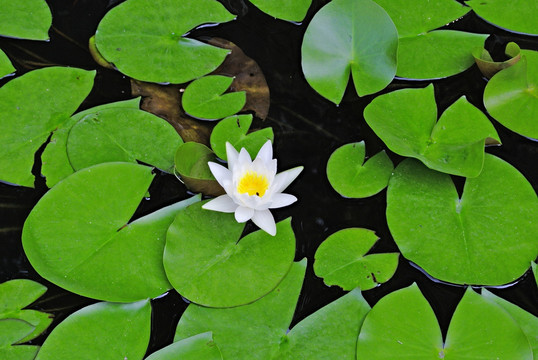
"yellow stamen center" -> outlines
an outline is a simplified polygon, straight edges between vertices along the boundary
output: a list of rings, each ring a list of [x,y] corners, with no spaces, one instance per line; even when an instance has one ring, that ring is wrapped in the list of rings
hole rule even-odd
[[[237,189],[240,194],[247,193],[251,196],[256,195],[262,197],[265,193],[269,186],[268,180],[266,176],[253,171],[247,171],[241,178],[238,184]]]

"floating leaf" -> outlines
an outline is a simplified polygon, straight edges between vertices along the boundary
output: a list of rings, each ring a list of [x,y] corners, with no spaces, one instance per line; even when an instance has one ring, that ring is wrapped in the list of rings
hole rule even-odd
[[[489,22],[497,26],[508,30],[514,32],[534,35],[538,35],[538,4],[533,0],[515,0],[508,2],[501,0],[466,0],[466,4],[471,7],[476,14]]]
[[[296,0],[292,1],[280,0],[251,0],[251,3],[258,7],[262,11],[276,18],[291,21],[298,22],[303,20],[311,4],[312,0]]]
[[[184,360],[222,360],[222,355],[217,345],[213,340],[211,332],[205,332],[173,343],[147,357],[146,360],[175,360],[179,359]]]
[[[461,17],[471,10],[454,0],[432,0],[428,1],[416,0],[374,0],[385,9],[395,23],[399,35],[397,76],[405,78],[420,79],[431,79],[447,77],[461,72],[473,65],[474,61],[471,53],[477,46],[482,46],[488,34],[479,34],[450,30],[435,30]]]
[[[178,211],[199,198],[192,198],[169,206],[127,224],[141,200],[146,194],[153,177],[151,168],[131,163],[104,163],[78,171],[59,183],[41,198],[26,220],[22,236],[25,253],[36,271],[46,279],[72,292],[92,298],[126,302],[155,297],[171,288],[163,269],[162,260],[166,231]]]
[[[73,126],[69,133],[67,144],[67,151],[70,163],[75,170],[79,170],[100,163],[118,161],[137,163],[139,161],[152,165],[166,172],[172,172],[174,167],[174,158],[176,150],[183,142],[173,127],[164,120],[150,113],[136,109],[116,108],[109,108],[87,115]]]
[[[348,291],[358,287],[363,291],[371,289],[389,280],[394,274],[398,265],[398,253],[378,253],[365,255],[379,239],[372,230],[359,228],[348,228],[337,232],[329,236],[318,248],[315,254],[314,270],[317,276],[323,278],[327,286],[337,285]]]
[[[52,20],[52,14],[45,0],[26,0],[22,1],[14,0],[0,0],[0,6],[2,10],[0,13],[0,36],[3,36],[33,40],[49,40],[48,30],[51,26]]]
[[[10,60],[4,52],[0,50],[0,78],[2,78],[9,74],[13,73],[16,69],[13,66]]]
[[[244,227],[244,223],[238,223],[232,214],[211,211],[202,209],[200,204],[194,204],[178,214],[167,233],[164,255],[164,265],[168,278],[176,290],[184,297],[197,304],[214,307],[229,307],[241,305],[251,302],[267,294],[281,281],[288,271],[293,261],[295,249],[295,238],[291,225],[291,218],[277,223],[277,236],[272,236],[260,230],[239,239]]]
[[[380,300],[367,315],[362,326],[358,341],[357,357],[374,360],[403,358],[416,359],[444,359],[448,360],[465,359],[473,360],[490,359],[511,359],[532,360],[532,351],[523,332],[504,310],[484,299],[470,288],[466,292],[455,311],[450,324],[444,346],[440,329],[433,311],[417,286],[415,284],[390,294]]]
[[[28,322],[16,319],[0,319],[0,358],[4,360],[33,360],[39,348],[38,346],[28,345],[12,345],[29,336],[33,333],[35,328],[30,324]]]
[[[97,48],[107,61],[111,62],[123,73],[138,80],[163,83],[184,83],[207,74],[216,69],[224,60],[229,51],[209,45],[184,35],[200,24],[227,22],[235,18],[216,0],[184,0],[180,2],[173,0],[129,0],[115,7],[107,13],[98,26],[95,38]]]
[[[72,314],[56,327],[47,338],[37,356],[35,360],[71,360],[74,356],[81,360],[110,359],[125,359],[134,360],[143,359],[150,338],[151,308],[149,300],[129,304],[111,303],[99,303],[88,306]]]
[[[500,159],[488,154],[485,159],[484,167],[479,177],[467,179],[460,199],[450,176],[430,170],[415,160],[405,160],[397,167],[389,183],[387,194],[387,220],[390,231],[403,256],[417,264],[434,277],[445,281],[462,284],[500,285],[512,282],[524,273],[538,254],[538,244],[535,237],[538,232],[538,199],[531,185],[515,168]]]
[[[396,28],[387,13],[372,0],[333,0],[322,8],[314,17],[308,26],[302,43],[302,69],[308,83],[320,94],[331,101],[337,104],[341,102],[351,73],[358,96],[362,96],[374,93],[383,89],[391,82],[396,72],[396,55],[398,44]]]
[[[516,64],[497,73],[488,83],[484,91],[484,105],[491,116],[509,129],[521,135],[533,138],[538,139],[538,51],[521,50],[522,59]]]
[[[415,157],[432,169],[451,174],[469,177],[475,177],[479,175],[483,165],[485,139],[490,138],[500,142],[497,132],[485,115],[462,97],[444,111],[436,124],[437,113],[433,85],[420,89],[408,89],[398,90],[375,98],[364,110],[364,117],[368,124],[391,150],[402,156]]]
[[[52,316],[46,313],[28,309],[22,310],[32,303],[45,293],[46,287],[34,281],[23,279],[16,279],[0,284],[0,320],[5,319],[15,319],[23,321],[32,326],[33,331],[25,337],[17,341],[22,343],[33,339],[39,335],[49,326],[52,321]]]
[[[536,281],[537,287],[538,285],[538,272],[537,265],[534,261],[531,263],[532,271],[534,274],[534,276]]]
[[[42,173],[46,178],[46,183],[49,188],[53,186],[58,182],[74,172],[67,154],[67,139],[72,126],[89,114],[94,114],[106,109],[113,108],[139,109],[140,98],[136,98],[129,100],[116,102],[97,106],[78,113],[74,115],[68,120],[57,128],[53,133],[50,140],[41,156],[42,162]]]
[[[184,91],[182,99],[182,104],[186,113],[193,117],[206,120],[217,120],[234,114],[240,111],[246,103],[246,94],[244,91],[238,92],[223,93],[232,85],[233,78],[220,75],[210,75],[195,80],[188,85]]]
[[[332,187],[341,195],[345,197],[356,198],[362,198],[371,196],[377,194],[387,186],[390,177],[394,166],[384,150],[365,162],[365,143],[362,141],[357,143],[352,143],[344,145],[334,151],[329,158],[327,165],[327,177]]]
[[[51,132],[66,121],[78,107],[91,90],[95,71],[87,71],[75,68],[61,67],[50,67],[32,71],[18,78],[11,80],[0,89],[0,96],[3,100],[0,104],[0,140],[4,149],[0,155],[0,179],[13,183],[33,188],[34,182],[34,177],[31,172],[34,161],[34,154],[49,136]]]
[[[229,142],[238,150],[245,148],[252,157],[256,155],[264,144],[269,140],[273,141],[274,137],[272,128],[266,128],[247,134],[252,123],[252,115],[247,114],[245,115],[238,115],[229,117],[220,121],[214,128],[210,136],[211,147],[217,156],[223,160],[227,160],[225,143]]]
[[[505,54],[510,58],[505,61],[494,61],[488,51],[484,47],[476,48],[472,53],[476,63],[482,73],[485,77],[489,79],[498,72],[513,65],[519,61],[521,57],[521,52],[520,48],[517,44],[513,42],[509,42],[506,47]]]

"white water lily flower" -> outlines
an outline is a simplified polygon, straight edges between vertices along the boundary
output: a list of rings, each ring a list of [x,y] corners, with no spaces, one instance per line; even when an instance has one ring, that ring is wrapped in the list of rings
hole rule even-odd
[[[205,209],[235,214],[235,219],[241,223],[251,220],[260,228],[273,236],[276,234],[276,225],[273,217],[269,209],[284,207],[295,202],[297,198],[293,195],[282,193],[300,173],[304,167],[298,167],[276,174],[277,166],[277,160],[272,158],[273,154],[271,141],[267,141],[262,147],[253,162],[245,147],[238,153],[230,143],[226,142],[226,150],[228,161],[228,169],[216,163],[208,162],[211,172],[227,193],[208,202],[201,207]]]

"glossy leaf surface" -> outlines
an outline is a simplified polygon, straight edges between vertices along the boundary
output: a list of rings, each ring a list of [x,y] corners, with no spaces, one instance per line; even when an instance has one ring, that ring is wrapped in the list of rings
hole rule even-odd
[[[222,360],[222,355],[217,345],[213,340],[211,331],[199,334],[175,342],[156,352],[151,354],[146,360],[175,360],[179,359],[184,360]]]
[[[0,36],[4,36],[18,38],[33,40],[49,40],[48,32],[52,22],[52,14],[45,0],[26,0],[22,1],[12,0],[0,0],[0,7],[2,10],[0,13]]]
[[[0,78],[12,73],[16,70],[15,69],[12,64],[10,60],[4,52],[0,50]]]
[[[29,336],[36,329],[30,324],[22,320],[14,319],[0,319],[0,358],[4,360],[33,360],[39,348],[38,346],[30,345],[16,345],[16,343]]]
[[[508,2],[501,0],[490,0],[486,1],[476,0],[466,0],[466,4],[471,7],[476,14],[496,26],[515,32],[534,35],[538,35],[538,3],[533,0],[516,0]]]
[[[251,0],[250,2],[260,9],[262,11],[276,18],[295,22],[299,22],[303,20],[311,4],[312,0],[296,0],[292,1],[284,0]]]

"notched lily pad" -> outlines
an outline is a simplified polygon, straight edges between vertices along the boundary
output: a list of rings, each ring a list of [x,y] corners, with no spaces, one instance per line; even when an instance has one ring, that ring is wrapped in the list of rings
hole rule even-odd
[[[52,22],[52,14],[45,0],[26,0],[22,1],[12,0],[5,0],[1,2],[2,11],[0,13],[0,36],[4,36],[32,40],[49,40],[48,32]]]
[[[483,164],[485,142],[492,143],[500,143],[499,137],[495,129],[486,116],[479,110],[462,97],[444,111],[437,122],[437,106],[435,102],[433,84],[421,89],[403,89],[379,96],[372,101],[364,110],[364,117],[367,123],[385,143],[389,149],[400,155],[417,158],[430,168],[441,172],[468,177],[475,177],[480,174]]]
[[[164,256],[164,265],[168,278],[176,290],[184,297],[197,304],[213,307],[231,307],[249,303],[267,294],[284,278],[293,261],[295,249],[295,237],[289,219],[277,223],[277,236],[272,236],[261,230],[257,231],[239,239],[244,227],[244,223],[237,223],[233,214],[223,213],[202,209],[200,204],[194,204],[178,214],[168,231]]]
[[[252,5],[253,4],[262,11],[276,18],[295,22],[299,22],[303,20],[311,4],[312,0],[296,0],[292,1],[280,0],[251,0]]]
[[[257,154],[263,145],[269,140],[273,141],[274,137],[272,128],[266,128],[248,133],[253,119],[252,115],[247,114],[232,116],[222,120],[216,125],[211,134],[210,141],[212,149],[219,158],[227,161],[226,148],[225,143],[229,142],[237,149],[245,148],[253,158]]]
[[[504,61],[494,61],[489,52],[485,48],[481,47],[475,49],[472,53],[476,63],[482,73],[485,77],[489,79],[498,72],[513,65],[519,61],[521,57],[521,52],[520,48],[517,44],[513,42],[509,42],[506,47],[505,52],[509,59]]]
[[[0,358],[10,360],[31,360],[35,359],[36,354],[39,350],[39,346],[31,345],[16,345],[20,342],[34,332],[35,327],[25,321],[17,319],[0,319]]]
[[[389,280],[394,274],[398,265],[399,253],[378,253],[365,255],[379,239],[372,230],[358,228],[349,228],[337,232],[328,237],[318,248],[315,255],[314,270],[317,276],[323,278],[326,285],[330,286],[336,285],[347,291],[357,287],[364,291],[371,289]]]
[[[352,143],[344,145],[334,151],[329,158],[327,165],[327,177],[332,187],[342,196],[352,198],[362,198],[372,196],[378,193],[386,187],[392,172],[393,166],[392,162],[384,151],[377,154],[365,162],[365,143],[362,141],[357,143]]]
[[[10,60],[5,53],[1,50],[0,51],[0,78],[2,78],[12,73],[16,70],[13,66]]]
[[[198,119],[209,120],[217,120],[234,114],[240,111],[246,103],[246,94],[244,91],[238,92],[236,91],[225,93],[230,87],[234,78],[220,75],[210,75],[195,80],[188,85],[185,89],[182,98],[182,104],[183,108],[187,114]]]
[[[496,26],[513,32],[534,35],[538,35],[538,4],[533,0],[514,0],[509,2],[502,0],[466,0],[466,4],[471,7],[474,12],[480,17]]]
[[[175,342],[150,355],[144,360],[175,360],[179,359],[184,360],[223,360],[222,355],[217,345],[213,340],[212,333],[210,332],[205,332]]]

